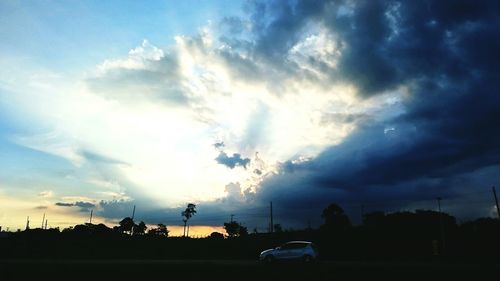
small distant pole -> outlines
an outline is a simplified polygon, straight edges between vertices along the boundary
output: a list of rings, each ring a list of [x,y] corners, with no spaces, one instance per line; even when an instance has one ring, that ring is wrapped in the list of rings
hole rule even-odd
[[[45,230],[47,230],[48,219],[46,219],[45,222]]]
[[[26,230],[29,230],[29,216],[27,216]]]
[[[41,228],[43,229],[44,228],[45,218],[45,212],[43,215]]]
[[[94,209],[91,209],[89,223],[92,224],[93,210]]]
[[[442,252],[441,254],[444,255],[445,249],[445,236],[443,222],[443,218],[441,208],[441,202],[442,198],[440,197],[435,198],[437,199],[439,215],[440,222],[441,238],[442,248],[441,246]]]
[[[272,200],[270,203],[270,233],[273,233],[274,231],[273,216],[273,211]]]
[[[230,216],[231,218],[230,219],[231,224],[233,221],[234,214],[232,214]]]
[[[495,201],[497,213],[499,220],[500,218],[500,210],[498,201],[495,187],[496,186],[492,186],[492,189]]]
[[[131,217],[132,221],[133,222],[135,215],[136,205],[135,204],[133,208],[132,219]],[[134,227],[132,227],[131,231],[131,235],[134,235]]]

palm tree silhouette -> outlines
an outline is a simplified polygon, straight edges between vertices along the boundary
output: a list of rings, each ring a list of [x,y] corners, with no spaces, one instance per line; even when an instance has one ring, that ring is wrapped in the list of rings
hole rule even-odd
[[[180,214],[183,216],[184,228],[184,238],[186,235],[186,228],[188,220],[195,214],[196,214],[196,209],[195,211],[196,205],[191,203],[190,203],[186,206],[188,207]],[[187,229],[187,236],[189,236],[189,226]]]

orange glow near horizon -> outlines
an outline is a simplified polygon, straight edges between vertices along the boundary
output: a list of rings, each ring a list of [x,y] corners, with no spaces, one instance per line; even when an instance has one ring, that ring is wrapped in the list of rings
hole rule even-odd
[[[217,226],[197,225],[193,225],[189,226],[189,237],[196,238],[204,237],[208,236],[213,232],[218,232],[224,234],[226,233],[223,227],[221,226]],[[170,232],[169,231],[169,236],[183,236],[183,231],[184,227],[181,225],[174,225],[170,226],[167,226],[167,228]]]

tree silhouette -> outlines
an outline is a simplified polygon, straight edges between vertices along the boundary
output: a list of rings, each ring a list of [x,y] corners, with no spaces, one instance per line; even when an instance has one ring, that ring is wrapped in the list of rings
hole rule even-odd
[[[125,218],[119,222],[119,227],[118,229],[122,232],[132,233],[132,231],[136,225],[132,219],[133,218],[127,217]]]
[[[243,226],[239,223],[236,221],[232,221],[228,223],[224,223],[224,228],[226,231],[229,237],[235,237],[246,236],[248,233],[247,228]]]
[[[380,211],[376,211],[366,214],[363,215],[363,225],[367,226],[368,227],[382,227],[385,222],[386,217],[384,212]]]
[[[146,224],[142,221],[138,224],[140,225],[134,225],[133,228],[133,234],[136,235],[143,235],[145,232],[147,228]]]
[[[209,238],[214,239],[224,239],[224,235],[222,233],[216,232],[212,232],[209,237]]]
[[[331,231],[332,230],[338,230],[350,228],[351,224],[349,219],[342,208],[336,204],[330,204],[327,208],[323,210],[321,217],[325,220],[325,224],[322,227],[327,230]]]
[[[196,206],[195,204],[189,203],[186,208],[181,214],[183,218],[184,226],[184,238],[186,235],[186,228],[188,220],[195,214],[196,214],[196,209],[195,211]],[[187,228],[187,236],[189,236],[189,228]]]
[[[163,236],[167,237],[169,232],[166,225],[159,223],[156,228],[153,228],[148,231],[148,234],[152,235]]]
[[[283,228],[282,228],[281,224],[274,224],[274,232],[279,233],[283,232]]]

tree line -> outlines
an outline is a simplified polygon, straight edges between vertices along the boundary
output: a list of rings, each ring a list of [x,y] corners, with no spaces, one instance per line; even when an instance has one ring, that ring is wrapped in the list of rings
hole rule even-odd
[[[482,218],[459,224],[454,217],[446,213],[429,210],[417,210],[413,212],[373,212],[365,214],[361,225],[353,225],[344,210],[337,204],[330,204],[319,214],[323,219],[323,224],[319,228],[287,229],[275,224],[274,233],[250,233],[244,223],[232,220],[223,223],[225,233],[213,232],[208,237],[197,239],[186,239],[189,234],[189,220],[197,213],[196,204],[189,205],[181,213],[184,229],[183,237],[170,237],[168,227],[161,223],[148,228],[143,221],[137,223],[130,217],[123,218],[117,226],[111,228],[103,224],[82,224],[59,231],[59,229],[33,229],[16,233],[9,233],[8,238],[0,238],[0,255],[26,257],[43,256],[50,251],[54,251],[54,255],[64,256],[73,255],[68,249],[74,249],[74,255],[78,256],[112,258],[124,257],[193,258],[254,258],[264,249],[274,247],[291,240],[304,240],[311,241],[318,245],[322,257],[326,259],[415,258],[443,257],[464,258],[472,257],[477,258],[486,257],[495,259],[500,249],[500,220],[491,218]]]

